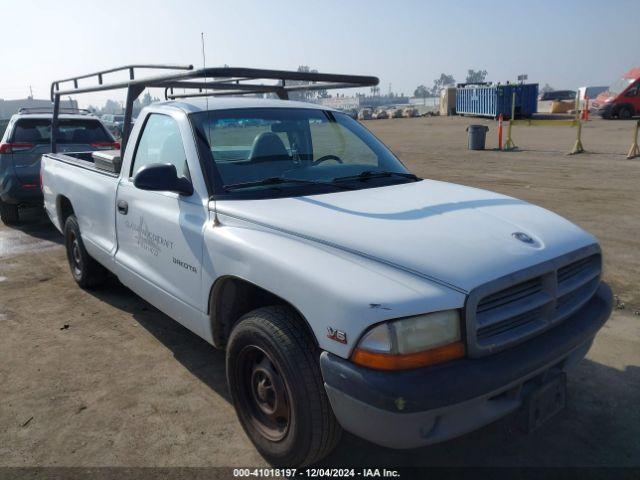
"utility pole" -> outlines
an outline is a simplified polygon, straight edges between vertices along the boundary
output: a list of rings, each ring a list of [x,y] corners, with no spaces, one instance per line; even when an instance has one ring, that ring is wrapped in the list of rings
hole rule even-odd
[[[30,94],[29,99],[33,99],[33,94],[32,87],[33,86],[29,85]]]

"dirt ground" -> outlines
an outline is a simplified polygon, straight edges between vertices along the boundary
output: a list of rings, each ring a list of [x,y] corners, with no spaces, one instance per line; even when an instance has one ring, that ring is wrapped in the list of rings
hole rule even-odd
[[[33,211],[24,225],[14,229],[0,227],[0,466],[266,466],[244,434],[230,404],[224,373],[224,355],[113,281],[103,289],[90,293],[79,289],[71,279],[59,235],[46,220]],[[555,420],[530,436],[519,431],[512,416],[466,436],[436,446],[407,451],[387,450],[346,434],[324,466],[640,466],[640,317],[633,313],[640,310],[640,160],[625,160],[631,142],[632,122],[594,120],[584,127],[583,142],[588,154],[565,156],[574,143],[575,129],[515,126],[514,139],[520,150],[510,153],[495,151],[496,137],[494,121],[456,117],[368,121],[367,126],[393,149],[412,171],[422,176],[490,189],[537,203],[569,218],[600,237],[605,254],[605,277],[622,303],[598,337],[586,360],[569,376],[568,407]],[[489,125],[488,151],[467,152],[465,127],[473,122]]]

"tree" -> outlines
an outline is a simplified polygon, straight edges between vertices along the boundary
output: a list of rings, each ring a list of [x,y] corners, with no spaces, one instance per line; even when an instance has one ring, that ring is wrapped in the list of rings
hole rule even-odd
[[[152,97],[148,91],[147,91],[143,97],[142,96],[141,104],[144,108],[145,107],[151,104],[159,101],[159,98],[155,97]]]
[[[434,85],[432,88],[431,92],[433,96],[437,96],[442,88],[443,88],[455,85],[455,80],[453,76],[445,73],[441,73],[440,77],[434,80]]]
[[[144,107],[139,99],[136,99],[133,104],[132,109],[132,115],[133,117],[137,117],[142,109]]]
[[[541,93],[544,93],[554,91],[554,88],[552,87],[547,83],[545,83],[545,84],[541,89]]]
[[[487,75],[487,71],[485,70],[480,70],[476,71],[472,69],[469,69],[468,72],[466,79],[466,83],[481,83],[485,81]]]
[[[314,91],[308,90],[310,91],[305,91],[289,92],[289,98],[293,100],[297,100],[308,101],[313,99],[317,97],[323,98],[329,95],[326,90],[322,90]],[[298,72],[311,73],[318,73],[317,69],[312,69],[306,65],[300,65],[297,70]],[[309,85],[312,83],[308,81],[288,81],[287,84],[290,85]]]
[[[105,104],[105,105],[102,110],[104,114],[105,113],[114,114],[118,114],[122,113],[123,109],[123,108],[120,102],[110,99],[108,99]]]
[[[421,84],[415,89],[414,94],[415,97],[424,99],[423,100],[423,104],[426,105],[426,99],[429,95],[429,91],[427,87]]]

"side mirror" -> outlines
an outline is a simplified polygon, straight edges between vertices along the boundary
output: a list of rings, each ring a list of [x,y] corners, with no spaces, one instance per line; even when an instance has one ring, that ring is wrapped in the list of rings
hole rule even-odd
[[[154,163],[142,167],[137,173],[134,178],[134,186],[142,190],[159,191],[169,191],[188,196],[193,194],[193,186],[189,180],[183,177],[178,178],[176,169],[173,164],[165,163],[167,164]]]

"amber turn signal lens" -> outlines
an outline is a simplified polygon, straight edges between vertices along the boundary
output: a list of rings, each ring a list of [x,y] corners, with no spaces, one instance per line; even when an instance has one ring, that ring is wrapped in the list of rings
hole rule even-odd
[[[352,361],[357,364],[369,368],[379,370],[403,370],[412,369],[440,363],[465,356],[465,345],[461,342],[457,342],[417,353],[396,355],[387,353],[372,352],[360,349],[356,349],[352,356]]]

